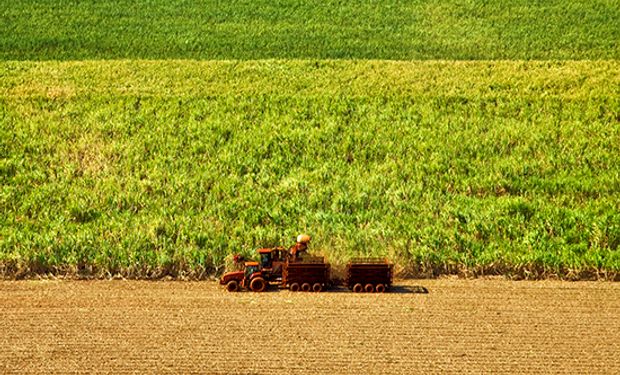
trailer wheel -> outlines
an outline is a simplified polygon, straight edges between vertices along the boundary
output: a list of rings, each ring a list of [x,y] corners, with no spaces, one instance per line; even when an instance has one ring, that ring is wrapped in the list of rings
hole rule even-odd
[[[300,285],[297,283],[292,283],[289,288],[290,288],[290,291],[295,292],[299,291],[300,289]]]
[[[226,290],[229,292],[237,292],[239,289],[239,285],[237,281],[235,280],[230,280],[226,285]]]
[[[354,285],[352,290],[356,293],[360,293],[364,290],[362,284],[358,283]]]
[[[319,283],[315,283],[314,285],[313,283],[312,290],[315,292],[321,292],[323,289],[322,285]]]
[[[377,284],[375,288],[376,292],[379,293],[384,293],[386,289],[384,285],[382,284]]]
[[[266,284],[265,280],[259,277],[252,280],[250,284],[250,289],[255,292],[263,292],[266,288],[267,284]]]
[[[366,292],[370,293],[374,292],[375,289],[373,285],[369,283],[370,284],[366,284],[365,288],[364,288]]]
[[[303,283],[301,286],[302,291],[307,292],[308,292],[312,289],[310,284],[308,283]]]

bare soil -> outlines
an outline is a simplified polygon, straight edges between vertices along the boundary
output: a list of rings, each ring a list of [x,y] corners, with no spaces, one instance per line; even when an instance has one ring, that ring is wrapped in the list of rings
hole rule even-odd
[[[62,281],[18,281],[0,282],[0,373],[205,373],[209,374],[252,373],[345,373],[356,374],[379,373],[403,374],[422,373],[620,373],[620,284],[605,282],[507,281],[502,279],[441,279],[402,282],[395,292],[383,294],[354,294],[344,290],[322,293],[293,293],[285,291],[227,293],[215,282]],[[419,284],[427,287],[429,294],[415,293]]]

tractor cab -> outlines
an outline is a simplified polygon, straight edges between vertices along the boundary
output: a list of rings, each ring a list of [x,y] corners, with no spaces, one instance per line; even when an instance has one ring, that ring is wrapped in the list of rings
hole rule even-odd
[[[277,247],[273,248],[267,248],[259,249],[258,251],[260,258],[260,265],[262,269],[263,273],[268,280],[272,281],[276,281],[281,279],[282,275],[282,266],[286,260],[288,253],[286,249],[282,247]]]
[[[259,273],[260,275],[260,267],[258,262],[245,262],[244,278],[249,281],[255,273]]]

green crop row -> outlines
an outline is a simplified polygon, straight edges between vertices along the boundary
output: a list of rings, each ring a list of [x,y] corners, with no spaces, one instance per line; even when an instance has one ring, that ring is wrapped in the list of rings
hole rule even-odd
[[[290,244],[294,235],[304,231],[314,236],[311,249],[340,266],[352,256],[386,256],[396,262],[402,274],[422,276],[450,273],[497,274],[520,277],[619,278],[620,270],[620,65],[614,61],[586,62],[429,62],[265,61],[259,62],[114,61],[98,62],[0,62],[0,273],[12,277],[46,273],[101,276],[119,274],[131,277],[189,276],[203,277],[220,271],[231,253],[251,255],[256,247]]]
[[[382,59],[397,60],[430,59],[469,60],[523,59],[616,59],[620,57],[618,21],[620,17],[620,4],[614,0],[524,0],[502,1],[470,0],[420,0],[346,1],[324,0],[233,0],[227,1],[179,0],[13,0],[0,8],[0,60],[162,59],[192,59],[207,60],[238,59],[247,60],[273,58],[288,59]]]

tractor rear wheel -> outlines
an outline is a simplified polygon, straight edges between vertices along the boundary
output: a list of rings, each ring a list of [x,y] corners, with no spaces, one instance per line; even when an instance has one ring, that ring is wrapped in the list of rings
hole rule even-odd
[[[292,283],[289,288],[290,288],[290,291],[295,292],[299,291],[300,289],[300,285],[297,283]]]
[[[303,283],[301,287],[302,291],[307,292],[309,292],[311,289],[311,285],[308,283]]]
[[[255,292],[263,292],[266,288],[267,284],[265,280],[264,279],[259,277],[252,280],[250,284],[250,289]]]
[[[369,283],[370,284],[366,284],[365,289],[366,292],[370,293],[374,292],[375,289],[373,285]]]
[[[376,292],[379,293],[384,293],[386,289],[384,285],[382,284],[377,284],[375,288]]]
[[[323,289],[322,285],[319,283],[315,283],[314,285],[313,283],[312,290],[315,292],[321,292]]]
[[[229,292],[236,292],[239,290],[239,286],[238,281],[234,280],[230,280],[226,285],[226,290]]]
[[[352,292],[359,293],[363,291],[363,287],[362,284],[358,283],[354,285],[352,290],[354,291]]]

